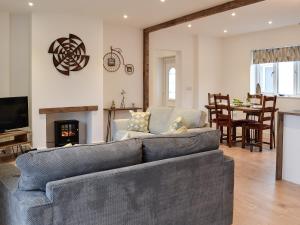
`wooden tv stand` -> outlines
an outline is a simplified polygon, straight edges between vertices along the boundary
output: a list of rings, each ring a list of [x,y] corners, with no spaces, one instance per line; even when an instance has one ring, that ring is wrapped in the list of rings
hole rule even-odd
[[[20,130],[15,130],[13,131],[8,131],[4,133],[0,133],[0,152],[2,152],[10,148],[14,151],[12,152],[15,153],[14,150],[15,147],[17,147],[17,152],[19,148],[20,149],[22,153],[22,150],[23,152],[22,145],[29,144],[31,144],[31,142],[28,136],[32,133],[30,131]]]

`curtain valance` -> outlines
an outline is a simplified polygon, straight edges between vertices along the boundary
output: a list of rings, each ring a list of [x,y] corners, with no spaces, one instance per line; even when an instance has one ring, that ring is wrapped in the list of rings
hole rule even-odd
[[[253,64],[273,63],[282,62],[296,61],[300,61],[300,46],[296,46],[292,47],[288,47],[271,49],[258,50],[254,50],[253,53]]]

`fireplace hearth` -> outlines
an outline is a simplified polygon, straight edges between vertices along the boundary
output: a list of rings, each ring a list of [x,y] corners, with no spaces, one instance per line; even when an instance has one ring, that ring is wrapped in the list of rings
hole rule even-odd
[[[75,144],[79,144],[79,121],[77,120],[62,120],[60,121],[56,121],[54,122],[55,136],[55,147],[61,147],[67,144],[70,144],[74,145]]]

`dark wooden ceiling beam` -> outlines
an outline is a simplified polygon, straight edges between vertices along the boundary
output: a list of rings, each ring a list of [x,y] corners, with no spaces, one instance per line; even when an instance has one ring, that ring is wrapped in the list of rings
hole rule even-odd
[[[143,61],[143,109],[146,110],[149,106],[150,99],[149,92],[149,66],[150,38],[150,33],[153,32],[170,27],[195,20],[231,10],[242,7],[260,2],[264,1],[266,0],[234,0],[226,3],[222,4],[206,9],[187,15],[178,18],[162,23],[146,28],[143,31]]]
[[[235,0],[219,5],[206,9],[187,15],[178,18],[162,23],[149,27],[144,29],[145,32],[148,33],[156,31],[170,27],[202,18],[207,17],[213,15],[231,10],[249,5],[260,2],[264,1],[266,0]]]

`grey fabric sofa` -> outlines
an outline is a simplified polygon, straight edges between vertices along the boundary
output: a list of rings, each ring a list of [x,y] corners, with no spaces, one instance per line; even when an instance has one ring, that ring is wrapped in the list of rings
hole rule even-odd
[[[17,159],[18,168],[11,164],[0,164],[0,225],[148,225],[232,225],[233,205],[234,165],[233,160],[223,155],[222,151],[218,150],[219,142],[219,131],[213,131],[200,133],[192,133],[181,135],[156,136],[99,145],[87,145],[68,148],[51,149],[46,151],[39,151],[25,154]]]
[[[112,122],[112,138],[114,141],[123,140],[124,137],[131,138],[149,136],[162,134],[168,131],[170,124],[180,115],[183,119],[183,125],[187,127],[188,132],[198,132],[210,130],[207,126],[206,121],[206,113],[203,111],[195,109],[189,109],[166,107],[151,107],[147,110],[151,113],[149,121],[149,133],[138,132],[134,131],[127,131],[128,123],[129,119],[117,119]]]

